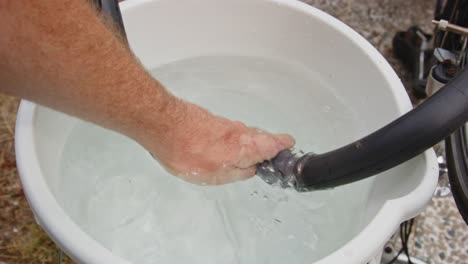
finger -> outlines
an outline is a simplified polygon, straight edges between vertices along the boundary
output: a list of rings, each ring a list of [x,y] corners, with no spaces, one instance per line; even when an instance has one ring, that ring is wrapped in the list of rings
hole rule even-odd
[[[215,181],[212,181],[212,185],[219,185],[234,182],[248,179],[254,177],[257,170],[254,165],[253,167],[243,168],[231,168],[227,170],[223,173],[217,174],[220,175],[213,180]]]
[[[253,177],[256,173],[256,167],[254,166],[250,166],[252,167],[244,168],[233,168],[226,174],[227,176],[226,180],[225,178],[225,183],[239,181],[248,179]]]
[[[275,137],[280,143],[282,145],[283,149],[287,149],[293,147],[295,144],[296,143],[294,138],[291,135],[287,134],[276,134]]]
[[[287,137],[277,137],[268,133],[258,133],[254,134],[250,134],[247,136],[251,138],[243,141],[248,143],[242,145],[238,161],[236,165],[241,168],[246,168],[254,165],[265,160],[269,160],[276,156],[278,152],[284,149],[291,144],[291,140]]]

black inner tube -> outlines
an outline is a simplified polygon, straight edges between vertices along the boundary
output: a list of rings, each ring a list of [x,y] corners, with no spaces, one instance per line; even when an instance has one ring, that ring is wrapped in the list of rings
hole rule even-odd
[[[390,169],[414,157],[430,148],[464,125],[468,120],[468,70],[464,70],[456,76],[453,80],[418,107],[407,113],[379,130],[355,142],[341,148],[322,154],[306,155],[300,158],[293,169],[296,177],[296,190],[313,190],[331,188],[361,180]]]

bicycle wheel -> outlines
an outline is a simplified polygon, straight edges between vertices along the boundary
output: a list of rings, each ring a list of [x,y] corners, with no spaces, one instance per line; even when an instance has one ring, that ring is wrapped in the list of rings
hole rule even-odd
[[[468,140],[468,125],[465,125],[446,139],[446,151],[448,171],[449,179],[454,199],[461,214],[466,224],[468,224]]]

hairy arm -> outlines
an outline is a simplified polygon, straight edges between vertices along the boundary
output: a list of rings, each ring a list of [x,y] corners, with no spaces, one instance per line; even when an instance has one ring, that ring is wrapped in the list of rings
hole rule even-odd
[[[86,0],[64,0],[26,1],[8,0],[0,2],[0,91],[12,95],[27,99],[122,133],[134,139],[145,147],[164,165],[175,174],[189,181],[197,183],[220,184],[252,176],[255,172],[255,163],[275,156],[281,150],[290,147],[295,143],[290,136],[259,132],[240,123],[218,117],[195,105],[183,101],[173,96],[157,81],[150,76],[112,30],[106,26]]]

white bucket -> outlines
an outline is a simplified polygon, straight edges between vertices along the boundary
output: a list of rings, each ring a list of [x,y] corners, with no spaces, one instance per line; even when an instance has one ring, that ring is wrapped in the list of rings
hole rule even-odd
[[[377,129],[411,109],[411,104],[399,79],[384,58],[363,38],[347,26],[328,15],[301,2],[290,0],[200,0],[135,0],[120,3],[129,40],[133,50],[147,68],[152,69],[160,65],[187,58],[210,55],[232,55],[251,56],[290,61],[312,69],[320,75],[340,99],[351,105],[362,122],[356,133],[346,137],[348,131],[337,131],[344,136],[322,148],[337,147]],[[38,222],[55,242],[78,263],[128,263],[124,259],[114,254],[79,227],[61,206],[56,192],[58,187],[60,162],[65,143],[74,126],[81,121],[23,100],[18,113],[16,132],[16,145],[17,163],[25,193]],[[437,180],[438,169],[433,150],[429,151],[400,166],[367,181],[372,186],[362,207],[365,211],[352,236],[318,261],[318,263],[366,263],[381,252],[383,246],[401,222],[414,216],[421,211],[432,196]],[[304,110],[291,105],[293,112]],[[296,128],[290,128],[294,136]],[[308,138],[298,138],[304,142]],[[307,131],[301,133],[307,135]]]

